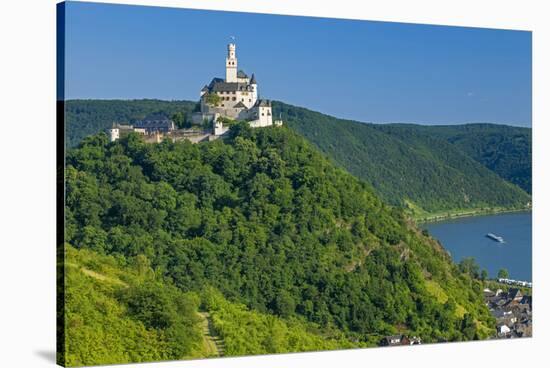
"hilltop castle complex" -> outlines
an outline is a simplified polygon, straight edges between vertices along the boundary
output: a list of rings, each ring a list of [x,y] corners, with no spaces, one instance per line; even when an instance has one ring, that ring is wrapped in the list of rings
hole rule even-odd
[[[258,99],[258,85],[253,73],[250,78],[244,71],[238,69],[238,63],[236,55],[236,44],[230,43],[227,50],[225,79],[219,78],[213,78],[209,85],[205,85],[200,92],[200,102],[201,112],[193,115],[193,122],[198,123],[205,120],[214,122],[214,130],[216,135],[223,134],[227,127],[223,127],[220,121],[220,117],[225,118],[248,121],[251,127],[261,127],[273,125],[271,102],[267,100]]]
[[[159,119],[146,119],[133,125],[125,125],[115,124],[107,131],[110,136],[111,141],[117,140],[123,133],[134,132],[145,135],[148,141],[159,141],[168,136],[175,140],[183,138],[187,138],[194,142],[205,140],[212,140],[224,135],[229,129],[229,123],[236,120],[248,122],[251,127],[264,127],[274,125],[283,125],[281,120],[273,120],[272,113],[271,101],[258,98],[258,86],[254,73],[250,77],[243,71],[238,69],[235,43],[229,43],[227,47],[227,55],[225,63],[225,78],[213,78],[210,84],[204,86],[200,92],[200,111],[192,114],[191,118],[192,124],[204,126],[211,123],[211,131],[198,133],[197,130],[176,129],[174,124],[169,118]]]

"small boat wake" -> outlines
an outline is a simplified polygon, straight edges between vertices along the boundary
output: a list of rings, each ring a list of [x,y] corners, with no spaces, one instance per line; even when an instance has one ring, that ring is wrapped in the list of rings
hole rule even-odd
[[[485,236],[495,241],[500,243],[504,243],[504,241],[503,237],[499,236],[496,235],[492,233],[489,233]]]

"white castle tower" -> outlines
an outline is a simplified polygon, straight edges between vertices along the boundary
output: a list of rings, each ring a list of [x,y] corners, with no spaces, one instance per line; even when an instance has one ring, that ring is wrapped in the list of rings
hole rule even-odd
[[[226,60],[226,82],[229,83],[237,82],[237,73],[238,69],[237,68],[236,47],[235,43],[228,43],[228,54]]]
[[[209,121],[213,123],[212,129],[215,136],[223,135],[229,129],[220,118],[227,118],[233,120],[247,121],[251,127],[262,127],[274,125],[281,125],[282,121],[273,121],[271,101],[258,99],[258,84],[254,73],[249,77],[244,71],[238,69],[235,42],[227,44],[226,75],[225,79],[219,78],[213,78],[211,82],[200,90],[200,112],[193,113],[192,118],[194,124],[202,124]]]

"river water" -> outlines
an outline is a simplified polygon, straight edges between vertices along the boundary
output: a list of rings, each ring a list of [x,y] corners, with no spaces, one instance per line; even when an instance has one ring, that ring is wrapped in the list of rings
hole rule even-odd
[[[496,277],[499,269],[506,268],[509,272],[510,278],[519,280],[532,281],[532,212],[521,212],[504,214],[470,217],[431,223],[422,224],[421,227],[427,229],[432,236],[439,240],[450,253],[454,261],[458,262],[466,257],[474,257],[481,268],[487,269],[490,277]],[[493,233],[504,238],[505,243],[499,243],[486,237],[486,233]]]

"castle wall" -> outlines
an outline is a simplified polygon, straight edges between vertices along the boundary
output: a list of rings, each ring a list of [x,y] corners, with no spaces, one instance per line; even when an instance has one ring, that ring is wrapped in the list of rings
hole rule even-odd
[[[110,140],[110,142],[113,142],[120,138],[120,130],[117,128],[111,128],[113,129],[108,129],[108,133]]]
[[[272,112],[272,111],[271,107],[265,107],[262,106],[254,108],[253,113],[255,120],[251,121],[250,124],[251,127],[264,127],[273,125]]]
[[[223,108],[232,107],[241,101],[247,108],[251,108],[255,103],[257,99],[257,93],[254,91],[235,91],[233,92],[216,92],[217,95],[222,99],[220,103],[220,107],[225,107]]]

